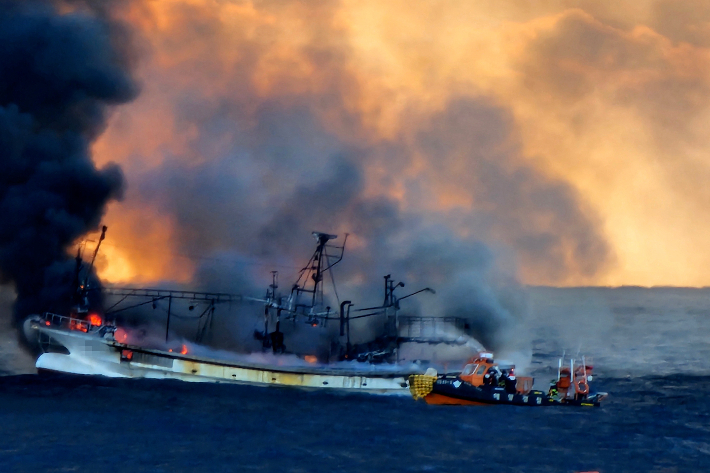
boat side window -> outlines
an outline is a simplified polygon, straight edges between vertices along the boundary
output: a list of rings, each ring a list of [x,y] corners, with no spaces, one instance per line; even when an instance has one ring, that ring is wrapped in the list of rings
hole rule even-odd
[[[486,367],[485,365],[481,365],[478,367],[478,371],[475,373],[478,375],[483,375],[485,373]]]
[[[471,364],[467,364],[464,368],[462,374],[465,375],[470,375],[474,373],[476,368],[479,365]]]

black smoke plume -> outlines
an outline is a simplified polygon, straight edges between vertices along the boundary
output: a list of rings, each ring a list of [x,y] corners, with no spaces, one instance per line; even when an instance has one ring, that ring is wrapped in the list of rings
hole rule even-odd
[[[127,32],[108,15],[110,1],[98,9],[92,2],[68,2],[16,0],[0,0],[0,154],[0,283],[14,285],[17,296],[14,308],[15,322],[29,314],[46,310],[61,311],[70,306],[74,264],[67,250],[79,237],[97,228],[108,200],[121,198],[124,179],[120,168],[112,163],[99,171],[91,160],[90,145],[105,127],[108,106],[129,101],[137,94],[137,88],[130,74],[131,58],[126,47]]]

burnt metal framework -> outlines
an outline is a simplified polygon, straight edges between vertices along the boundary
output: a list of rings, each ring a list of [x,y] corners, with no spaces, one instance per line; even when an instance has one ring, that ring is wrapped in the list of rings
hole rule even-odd
[[[277,296],[278,273],[272,270],[272,282],[264,299],[255,298],[234,294],[146,288],[112,287],[102,289],[104,295],[121,297],[103,313],[109,321],[121,312],[149,304],[155,308],[158,301],[168,300],[165,337],[168,342],[171,317],[198,320],[196,342],[202,341],[208,328],[212,328],[212,322],[217,304],[253,302],[264,303],[265,326],[263,334],[255,332],[264,342],[265,348],[283,349],[283,334],[279,331],[282,312],[293,321],[301,314],[312,325],[326,325],[328,320],[339,320],[341,337],[346,337],[346,356],[351,354],[350,321],[375,316],[385,316],[385,338],[394,341],[397,347],[402,342],[410,341],[436,343],[454,343],[453,337],[447,337],[442,327],[455,328],[463,332],[467,328],[465,319],[453,317],[440,318],[430,317],[399,316],[400,301],[423,292],[436,293],[433,289],[427,287],[401,297],[395,296],[395,290],[406,285],[402,282],[395,284],[390,274],[384,277],[384,300],[382,305],[354,310],[355,315],[350,316],[353,305],[350,301],[340,301],[331,269],[342,261],[348,236],[346,233],[342,246],[328,244],[338,236],[320,232],[312,232],[317,244],[314,252],[306,265],[302,268],[285,305],[282,297]],[[101,243],[108,228],[104,225],[91,262],[84,280],[79,276],[82,269],[81,246],[77,254],[74,284],[74,312],[80,314],[88,312],[87,294],[91,291],[102,290],[98,287],[89,287],[89,277]],[[206,307],[199,316],[184,317],[173,313],[172,305],[173,299],[192,301],[188,310],[193,311],[197,304],[208,303]],[[333,290],[340,307],[339,315],[331,314],[331,307],[324,307],[324,274],[329,271]],[[269,333],[269,319],[272,308],[276,311],[275,332]],[[141,301],[120,307],[126,300],[142,299]],[[304,295],[310,296],[306,302],[302,300]]]
[[[405,296],[399,297],[395,294],[395,289],[406,287],[402,281],[395,284],[390,274],[384,276],[384,300],[381,306],[370,307],[354,310],[357,315],[351,316],[352,303],[348,301],[341,302],[339,315],[340,327],[340,336],[346,336],[346,347],[345,358],[351,358],[352,352],[352,346],[350,338],[350,324],[352,320],[377,316],[386,316],[385,331],[385,338],[393,342],[396,348],[395,357],[398,352],[399,346],[402,342],[415,341],[411,336],[402,337],[400,333],[400,323],[403,319],[407,328],[418,324],[421,326],[424,320],[429,321],[435,317],[422,317],[408,316],[403,318],[398,315],[400,308],[400,301],[424,292],[436,293],[434,289],[427,287],[413,292]],[[447,318],[445,324],[450,323],[449,319],[456,319],[456,324],[462,327],[466,324],[463,319],[453,318]],[[430,342],[434,343],[439,340],[429,340],[421,335],[416,341]],[[454,340],[446,340],[447,343]],[[420,331],[420,335],[425,332]]]
[[[342,246],[328,244],[338,236],[321,232],[312,233],[317,242],[316,249],[305,266],[300,271],[285,304],[282,297],[278,296],[276,291],[278,287],[278,272],[272,270],[272,283],[267,291],[264,308],[264,332],[255,331],[254,336],[262,342],[264,348],[272,348],[275,353],[284,351],[283,334],[280,329],[282,313],[287,318],[295,322],[298,316],[303,316],[308,323],[314,326],[327,325],[327,320],[332,319],[330,306],[324,307],[324,274],[329,271],[335,297],[339,301],[336,284],[331,269],[343,259],[348,234],[346,234]],[[275,330],[269,333],[269,324],[272,308],[276,311]],[[302,300],[304,295],[310,296],[306,301]]]
[[[85,240],[78,245],[75,260],[74,276],[71,289],[72,294],[71,298],[72,312],[78,314],[87,314],[89,310],[89,291],[100,288],[91,288],[89,285],[90,278],[101,244],[105,238],[108,227],[104,224],[89,267],[86,271],[82,281],[81,274],[83,266],[82,252],[88,242],[94,240]]]
[[[199,316],[189,317],[198,321],[196,337],[196,342],[200,342],[204,339],[207,329],[212,326],[213,317],[217,304],[251,302],[263,302],[263,299],[258,299],[235,294],[158,289],[109,287],[102,290],[105,295],[122,297],[121,299],[106,310],[104,316],[110,318],[115,318],[116,314],[142,306],[151,304],[155,307],[156,302],[168,299],[165,338],[168,342],[171,317],[186,318],[172,313],[172,299],[188,300],[192,303],[188,308],[193,311],[197,303],[208,303],[207,307]],[[143,299],[139,302],[130,304],[126,306],[118,307],[124,302],[130,299],[134,300],[136,298]]]
[[[300,270],[298,279],[293,285],[288,301],[288,311],[292,316],[305,315],[309,323],[318,325],[319,319],[324,321],[328,319],[330,314],[330,307],[324,307],[323,281],[325,272],[330,272],[331,280],[336,298],[340,303],[334,278],[331,269],[342,261],[348,236],[346,233],[342,246],[327,244],[338,236],[319,232],[312,233],[317,242],[316,249],[306,265]],[[301,301],[303,293],[310,295],[310,302]]]

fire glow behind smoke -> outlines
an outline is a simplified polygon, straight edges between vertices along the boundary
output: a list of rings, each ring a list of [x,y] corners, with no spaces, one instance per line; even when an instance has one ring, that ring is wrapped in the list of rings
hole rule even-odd
[[[709,171],[698,158],[709,144],[699,130],[707,111],[709,56],[696,13],[661,1],[643,1],[633,8],[595,2],[542,4],[450,2],[412,5],[408,2],[330,1],[323,2],[178,0],[145,2],[62,1],[64,15],[56,15],[48,2],[21,2],[52,19],[50,26],[96,21],[75,34],[94,45],[76,65],[98,63],[106,75],[78,75],[80,87],[59,89],[61,100],[18,103],[19,112],[29,113],[43,130],[76,132],[83,164],[87,145],[101,130],[105,105],[129,100],[133,94],[120,29],[105,16],[118,15],[136,31],[142,96],[110,118],[108,130],[93,146],[98,164],[120,161],[131,185],[122,204],[113,204],[105,221],[113,230],[98,270],[109,280],[138,283],[170,280],[211,289],[254,294],[267,284],[269,269],[280,269],[286,282],[312,248],[307,235],[314,230],[351,234],[347,258],[337,269],[341,293],[363,304],[381,297],[378,281],[389,272],[412,288],[434,286],[438,298],[414,300],[411,310],[426,315],[458,315],[472,320],[477,337],[494,350],[512,338],[526,305],[517,280],[529,284],[668,283],[702,284],[705,264],[692,271],[686,263],[710,258],[695,258],[697,227],[710,223],[689,218],[707,203],[706,191],[689,194]],[[108,167],[92,195],[75,194],[93,207],[72,231],[40,231],[41,235],[67,235],[39,265],[22,266],[34,278],[46,278],[44,268],[63,257],[67,243],[94,226],[106,202],[120,193],[118,168]],[[89,106],[62,107],[89,95]],[[94,181],[75,174],[74,186]],[[28,79],[26,90],[42,89]],[[667,18],[687,19],[682,27]],[[42,281],[29,281],[35,293]],[[644,136],[660,136],[656,144]],[[20,12],[18,1],[9,12]]]
[[[159,250],[169,243],[173,253],[207,254],[233,245],[219,236],[233,227],[260,226],[302,186],[318,182],[331,171],[334,155],[351,156],[362,178],[357,195],[396,204],[398,211],[417,211],[423,220],[433,213],[458,234],[503,244],[519,264],[517,271],[527,284],[709,284],[705,268],[710,260],[699,230],[709,225],[705,214],[708,136],[702,131],[708,112],[710,58],[707,39],[708,7],[700,1],[646,0],[623,6],[613,2],[472,2],[331,1],[313,5],[298,2],[183,0],[136,5],[126,16],[143,34],[144,61],[140,74],[146,90],[139,101],[119,113],[97,148],[99,160],[120,160],[133,183],[125,205],[113,208],[109,217],[123,225],[134,222],[118,239],[128,248],[109,249],[126,261],[120,268],[104,268],[107,276],[159,278],[177,274],[186,281],[195,267],[190,261],[140,247]],[[179,185],[184,194],[195,195],[209,178],[213,187],[188,210],[163,189]],[[236,247],[240,251],[254,236],[244,236]],[[209,238],[193,236],[198,232],[217,234]],[[371,210],[373,220],[387,216]]]
[[[139,278],[159,266],[159,278],[192,271],[182,258],[138,249],[148,244],[171,245],[175,254],[207,254],[228,249],[244,255],[265,256],[264,245],[293,257],[293,237],[317,229],[351,233],[363,249],[397,232],[417,233],[420,223],[412,227],[411,219],[441,226],[459,242],[496,241],[523,264],[524,271],[535,275],[535,282],[560,282],[572,277],[591,278],[606,265],[608,250],[587,210],[571,188],[536,171],[526,162],[512,114],[475,88],[451,94],[433,104],[408,100],[409,106],[387,129],[368,107],[372,100],[382,101],[382,114],[391,115],[387,90],[372,90],[368,76],[353,63],[359,53],[356,35],[343,22],[345,4],[333,1],[310,5],[264,2],[157,2],[132,13],[150,48],[140,72],[145,92],[135,105],[118,113],[106,137],[97,144],[97,156],[125,161],[132,185],[126,203],[109,215],[124,227],[128,219],[143,231],[118,229],[121,248],[108,248],[111,254],[131,254],[119,268],[105,268],[106,277]],[[151,213],[149,228],[134,210],[141,206]]]
[[[414,299],[410,311],[424,315],[458,315],[472,320],[485,344],[495,350],[525,311],[517,281],[518,265],[540,283],[593,278],[609,261],[609,249],[598,230],[596,218],[572,186],[536,170],[526,158],[513,113],[476,87],[456,89],[423,101],[404,99],[398,112],[391,105],[401,100],[374,75],[375,83],[356,63],[362,47],[347,18],[347,3],[177,1],[135,5],[123,13],[142,35],[144,58],[138,74],[144,86],[143,94],[132,106],[119,111],[95,149],[98,160],[115,159],[123,163],[131,183],[125,202],[112,208],[106,223],[117,230],[101,269],[107,278],[135,281],[170,278],[216,290],[254,294],[260,291],[270,269],[282,269],[282,280],[292,279],[283,269],[297,267],[311,250],[310,231],[352,234],[346,261],[336,269],[341,293],[364,305],[381,298],[380,278],[389,272],[412,288],[431,286],[440,291],[436,302],[423,306]],[[202,255],[201,261],[174,255]],[[257,258],[259,265],[249,264],[246,258]]]

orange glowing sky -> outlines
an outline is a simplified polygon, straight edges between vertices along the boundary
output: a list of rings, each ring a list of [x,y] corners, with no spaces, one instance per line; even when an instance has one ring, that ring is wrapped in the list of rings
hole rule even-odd
[[[521,163],[549,179],[563,181],[577,198],[580,212],[593,224],[610,249],[606,262],[592,269],[574,259],[569,246],[559,248],[570,269],[561,274],[544,271],[521,255],[517,260],[519,278],[526,284],[587,285],[710,285],[710,247],[705,240],[710,228],[710,158],[710,134],[704,129],[710,118],[710,6],[702,1],[640,0],[634,2],[588,1],[403,1],[348,0],[329,2],[197,0],[152,0],[128,6],[121,14],[136,29],[137,73],[143,91],[136,101],[115,110],[105,133],[93,147],[96,164],[120,162],[129,183],[125,201],[112,204],[104,220],[110,229],[99,268],[108,281],[146,283],[164,278],[189,282],[195,262],[179,255],[174,216],[157,210],[135,193],[131,184],[163,166],[167,155],[190,168],[216,154],[229,152],[229,140],[214,140],[208,152],[196,152],[204,121],[197,111],[190,120],[176,119],[176,104],[186,104],[191,90],[218,109],[249,82],[249,96],[238,102],[248,109],[271,97],[327,96],[336,89],[342,102],[336,108],[324,100],[313,107],[335,137],[352,144],[416,143],[419,135],[410,132],[413,123],[435,122],[455,96],[483,100],[505,112],[510,127],[501,146],[515,149]],[[421,182],[427,198],[414,199],[401,181],[392,182],[390,167],[368,164],[364,193],[388,195],[406,209],[419,209],[423,212],[473,211],[482,205],[462,176],[468,166],[466,154],[444,164],[418,151],[412,153],[411,164],[401,171],[403,178]],[[354,131],[343,116],[356,116],[360,124]],[[529,226],[545,226],[545,219],[530,217]],[[315,44],[326,57],[310,54]],[[493,225],[492,235],[508,236]],[[337,71],[319,62],[338,63]]]

